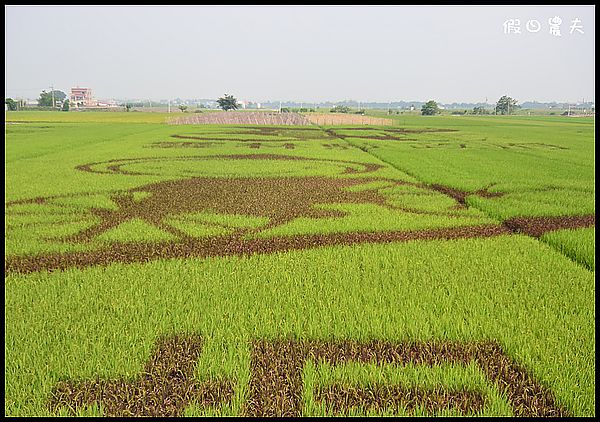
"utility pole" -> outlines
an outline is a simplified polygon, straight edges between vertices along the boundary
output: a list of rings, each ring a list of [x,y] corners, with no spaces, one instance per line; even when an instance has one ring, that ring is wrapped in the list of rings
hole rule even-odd
[[[52,85],[51,87],[52,101],[53,108],[55,108],[55,103],[54,90],[54,86]]]
[[[168,101],[168,112],[169,114],[171,109],[170,106],[170,98]]]

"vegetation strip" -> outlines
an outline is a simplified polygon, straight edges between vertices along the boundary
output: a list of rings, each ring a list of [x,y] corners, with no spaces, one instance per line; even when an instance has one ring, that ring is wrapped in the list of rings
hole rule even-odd
[[[142,374],[132,381],[123,379],[86,381],[82,382],[60,381],[53,390],[48,405],[51,412],[57,412],[64,407],[73,415],[86,407],[96,404],[102,406],[104,416],[151,416],[168,417],[181,416],[185,408],[192,403],[202,406],[218,406],[230,401],[233,395],[233,384],[227,380],[213,380],[200,383],[194,380],[194,373],[201,350],[202,342],[198,335],[177,335],[159,339],[156,349],[146,365]]]
[[[396,344],[379,340],[363,343],[354,340],[332,341],[263,340],[254,342],[251,363],[250,396],[243,409],[245,416],[261,417],[296,417],[302,414],[302,369],[308,359],[335,365],[350,361],[368,363],[404,365],[408,363],[430,366],[445,362],[466,365],[473,361],[479,366],[486,376],[507,397],[515,416],[537,417],[542,416],[569,416],[563,407],[556,405],[552,393],[536,381],[532,375],[503,352],[499,344],[494,341],[464,343],[456,342],[409,342]],[[466,393],[466,409],[478,409],[482,397]],[[426,401],[431,392],[416,390],[413,400]],[[335,400],[338,410],[353,406],[357,402],[352,400],[345,402]],[[446,395],[441,395],[442,402],[431,406],[443,406]],[[324,397],[317,393],[317,400]],[[353,399],[347,393],[344,398]],[[391,399],[400,397],[391,394]]]

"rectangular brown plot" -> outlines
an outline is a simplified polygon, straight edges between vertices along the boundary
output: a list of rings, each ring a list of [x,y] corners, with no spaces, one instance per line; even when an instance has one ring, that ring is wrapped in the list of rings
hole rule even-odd
[[[556,405],[552,393],[540,384],[522,367],[504,353],[498,343],[493,341],[464,343],[456,342],[419,342],[393,343],[377,340],[365,343],[349,340],[334,342],[281,340],[277,341],[258,341],[254,343],[251,362],[250,396],[243,409],[246,416],[302,416],[302,369],[308,359],[333,365],[350,361],[404,365],[408,363],[430,366],[441,363],[467,364],[473,361],[480,367],[485,375],[507,398],[516,416],[568,416],[568,411]],[[402,390],[395,386],[372,387],[351,392],[338,384],[316,393],[317,400],[327,400],[337,412],[342,412],[353,406],[381,408],[382,405],[409,408],[419,405],[433,411],[451,406],[462,412],[476,412],[482,408],[484,400],[481,394],[469,391],[449,391],[441,387],[436,390]]]

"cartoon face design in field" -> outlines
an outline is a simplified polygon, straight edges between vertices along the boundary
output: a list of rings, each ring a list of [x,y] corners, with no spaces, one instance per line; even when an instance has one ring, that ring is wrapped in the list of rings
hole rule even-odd
[[[86,241],[129,220],[140,219],[183,239],[189,236],[164,222],[168,218],[203,212],[229,215],[233,214],[254,217],[266,217],[269,223],[260,230],[284,224],[299,217],[314,218],[343,217],[345,212],[317,208],[316,204],[350,203],[375,204],[392,208],[386,201],[386,197],[376,189],[352,191],[346,189],[378,179],[351,179],[316,177],[262,178],[194,178],[163,182],[144,186],[110,197],[119,207],[115,210],[100,208],[92,208],[91,212],[101,219],[100,223],[74,236],[71,240]],[[144,194],[143,198],[136,201],[136,194]]]

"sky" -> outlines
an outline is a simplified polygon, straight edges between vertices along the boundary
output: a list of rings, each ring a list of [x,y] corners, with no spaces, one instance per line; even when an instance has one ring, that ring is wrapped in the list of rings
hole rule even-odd
[[[27,6],[5,5],[5,97],[37,98],[42,89],[49,91],[51,86],[68,93],[73,86],[90,87],[97,99],[131,99],[218,98],[227,92],[239,100],[260,101],[274,100],[315,102],[348,100],[382,102],[394,101],[483,102],[495,103],[500,96],[507,95],[520,101],[565,102],[595,101],[595,6],[201,6]]]

